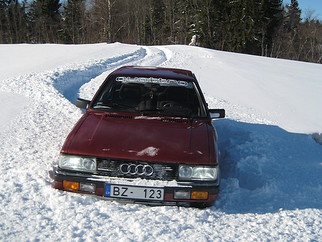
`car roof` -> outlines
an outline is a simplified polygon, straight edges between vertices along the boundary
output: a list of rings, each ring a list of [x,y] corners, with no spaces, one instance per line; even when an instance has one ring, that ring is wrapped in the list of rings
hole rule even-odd
[[[116,75],[120,76],[121,75],[134,76],[155,77],[159,77],[173,79],[182,79],[186,80],[195,81],[194,74],[189,70],[173,68],[155,67],[130,66],[124,66],[120,68],[111,73],[111,75]]]

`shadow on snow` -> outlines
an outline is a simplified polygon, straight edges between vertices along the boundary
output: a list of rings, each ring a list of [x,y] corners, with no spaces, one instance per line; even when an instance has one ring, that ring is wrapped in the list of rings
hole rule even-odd
[[[245,123],[224,119],[215,122],[219,138],[219,145],[221,153],[221,172],[222,180],[220,193],[217,201],[212,209],[219,209],[228,213],[260,213],[275,212],[281,210],[289,210],[311,208],[322,209],[322,146],[316,143],[310,135],[290,133],[276,126]]]

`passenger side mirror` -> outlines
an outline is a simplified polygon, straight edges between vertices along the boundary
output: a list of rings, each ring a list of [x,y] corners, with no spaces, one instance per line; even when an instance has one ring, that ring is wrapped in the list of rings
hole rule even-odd
[[[91,101],[80,98],[79,97],[76,101],[76,106],[79,108],[83,109],[87,109]]]
[[[224,118],[225,116],[225,109],[211,109],[209,110],[211,119]]]

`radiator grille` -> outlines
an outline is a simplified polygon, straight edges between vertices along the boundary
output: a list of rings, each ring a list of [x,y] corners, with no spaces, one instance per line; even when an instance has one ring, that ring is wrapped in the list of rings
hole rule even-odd
[[[97,171],[99,175],[115,177],[132,178],[157,179],[155,180],[173,180],[176,178],[177,168],[178,164],[160,163],[149,162],[135,161],[124,160],[106,159],[97,159]]]

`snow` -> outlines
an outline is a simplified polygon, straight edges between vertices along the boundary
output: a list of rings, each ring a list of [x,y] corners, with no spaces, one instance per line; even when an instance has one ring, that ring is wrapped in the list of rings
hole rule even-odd
[[[137,155],[140,156],[148,155],[148,156],[152,157],[156,156],[159,150],[158,148],[152,147],[148,147],[146,148],[141,151],[137,152]]]
[[[191,46],[143,46],[116,44],[72,45],[0,45],[0,131],[0,176],[0,241],[60,241],[64,240],[89,241],[93,240],[104,241],[220,241],[245,240],[322,241],[322,145],[316,142],[321,141],[322,125],[321,105],[322,101],[322,65],[222,52]],[[91,196],[59,191],[52,188],[49,174],[53,165],[58,159],[60,149],[68,133],[83,113],[72,104],[78,96],[90,99],[109,73],[121,65],[165,66],[191,69],[197,76],[210,108],[226,108],[227,119],[215,120],[220,143],[222,179],[220,195],[213,207],[202,210],[182,207],[155,207],[133,204],[124,204]],[[157,151],[151,146],[143,151],[153,155]]]

